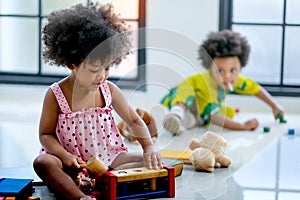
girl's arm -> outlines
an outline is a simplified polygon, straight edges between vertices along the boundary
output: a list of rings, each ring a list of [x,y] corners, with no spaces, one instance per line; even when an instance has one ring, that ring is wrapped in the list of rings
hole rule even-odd
[[[160,154],[157,150],[152,140],[149,132],[145,124],[142,120],[128,103],[125,97],[117,86],[110,82],[108,82],[112,97],[112,104],[115,110],[120,117],[121,117],[131,130],[134,135],[143,148],[144,156],[146,163],[148,168],[155,168],[153,169],[161,168],[163,167],[161,155]]]
[[[274,101],[273,97],[262,87],[260,87],[260,91],[259,92],[256,96],[269,105],[272,109],[274,116],[275,119],[277,119],[278,114],[282,114],[281,115],[284,119],[284,111],[282,107]]]
[[[257,128],[259,124],[257,119],[254,118],[247,121],[243,123],[240,123],[233,120],[223,115],[211,115],[209,116],[211,123],[212,123],[222,127],[234,130],[253,130]]]
[[[49,153],[58,157],[65,165],[70,166],[74,165],[78,168],[80,167],[78,163],[79,162],[81,163],[82,161],[77,160],[76,156],[73,155],[67,152],[62,146],[57,139],[55,131],[59,113],[59,105],[58,105],[55,97],[50,87],[46,93],[46,94],[44,99],[42,111],[40,119],[39,130],[39,138],[42,145]]]

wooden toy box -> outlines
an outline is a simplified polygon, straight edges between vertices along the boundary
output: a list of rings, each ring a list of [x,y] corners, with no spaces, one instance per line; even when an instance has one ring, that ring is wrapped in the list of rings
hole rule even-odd
[[[100,199],[115,200],[125,199],[142,198],[153,198],[164,197],[171,198],[175,197],[175,179],[174,168],[170,166],[165,165],[163,169],[156,170],[152,170],[145,168],[134,168],[130,169],[113,171],[109,171],[105,172],[102,176],[96,177],[96,187],[100,194]]]

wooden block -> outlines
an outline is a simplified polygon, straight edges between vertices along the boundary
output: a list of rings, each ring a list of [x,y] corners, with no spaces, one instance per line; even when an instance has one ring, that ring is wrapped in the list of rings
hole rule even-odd
[[[175,196],[175,171],[174,167],[166,165],[164,166],[168,171],[168,197],[170,198],[174,198]]]
[[[28,200],[40,200],[40,197],[38,196],[32,196],[28,197]]]
[[[5,200],[16,200],[16,197],[6,197]]]
[[[175,177],[180,176],[182,174],[184,163],[183,161],[170,159],[164,158],[163,161],[165,164],[170,166],[174,167]]]
[[[156,191],[156,178],[151,178],[150,181],[150,187],[152,191]]]
[[[148,169],[144,167],[140,168],[133,168],[124,170],[120,170],[112,171],[110,172],[116,176],[117,176],[117,182],[123,182],[137,180],[149,179],[150,178],[163,177],[168,175],[168,171],[165,169],[153,170],[155,169]]]
[[[6,197],[5,200],[22,199],[27,199],[27,197],[31,196],[33,188],[32,187],[32,179],[27,179],[9,178],[0,178],[0,196]]]
[[[109,171],[107,171],[101,176],[96,176],[96,188],[100,189],[100,195],[106,200],[115,200],[117,196],[116,197],[117,191],[116,193],[117,185],[117,180],[116,176]]]
[[[189,161],[189,157],[191,153],[191,151],[176,150],[166,149],[165,149],[160,152],[162,157],[165,158],[170,159],[183,161],[185,165],[186,164],[192,164],[190,160]]]

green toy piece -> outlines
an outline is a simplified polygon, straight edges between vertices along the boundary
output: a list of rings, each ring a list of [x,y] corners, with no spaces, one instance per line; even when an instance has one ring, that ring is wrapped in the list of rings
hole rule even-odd
[[[270,132],[270,127],[264,127],[263,132],[266,133]]]
[[[279,122],[282,123],[287,123],[287,121],[283,118],[281,114],[278,114],[277,117],[278,120],[279,118]]]

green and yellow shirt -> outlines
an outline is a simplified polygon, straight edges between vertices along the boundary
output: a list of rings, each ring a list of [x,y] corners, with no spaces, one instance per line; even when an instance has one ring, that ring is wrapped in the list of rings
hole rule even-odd
[[[231,91],[220,88],[217,84],[216,80],[210,74],[209,70],[206,71],[200,74],[196,74],[189,77],[175,87],[171,89],[169,93],[161,99],[161,104],[165,105],[170,109],[173,105],[179,102],[185,104],[187,108],[190,108],[193,103],[196,103],[199,115],[203,118],[206,123],[210,122],[208,116],[211,114],[216,114],[220,112],[221,108],[221,104],[227,94],[232,92]],[[233,87],[232,93],[247,95],[255,95],[259,93],[260,89],[260,85],[256,83],[252,80],[241,75],[239,75],[237,83]]]

